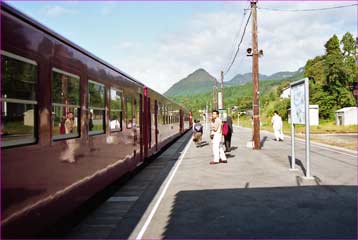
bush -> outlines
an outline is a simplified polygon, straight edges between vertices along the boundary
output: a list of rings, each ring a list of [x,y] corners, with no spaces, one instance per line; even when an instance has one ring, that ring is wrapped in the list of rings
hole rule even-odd
[[[287,120],[288,118],[288,110],[290,107],[290,99],[281,99],[276,101],[267,109],[266,114],[266,116],[269,118],[273,116],[274,112],[275,111],[279,112],[278,113],[282,118],[282,120]]]

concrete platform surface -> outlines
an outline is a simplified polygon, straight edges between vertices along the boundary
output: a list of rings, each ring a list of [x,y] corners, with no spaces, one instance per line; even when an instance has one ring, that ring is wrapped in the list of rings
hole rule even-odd
[[[187,134],[132,179],[102,206],[94,212],[82,223],[69,234],[69,238],[122,238],[141,239],[178,238],[351,238],[357,238],[357,156],[351,153],[316,145],[311,146],[311,172],[313,180],[302,179],[305,172],[304,145],[301,141],[296,143],[296,160],[298,172],[289,172],[291,150],[290,141],[279,142],[273,141],[273,136],[267,132],[261,132],[263,149],[259,150],[247,149],[246,144],[251,138],[251,130],[235,127],[232,142],[232,151],[227,154],[228,162],[215,165],[209,165],[212,155],[210,140],[206,134],[202,140],[206,143],[201,147],[196,147]],[[90,223],[94,226],[90,232],[88,227]]]

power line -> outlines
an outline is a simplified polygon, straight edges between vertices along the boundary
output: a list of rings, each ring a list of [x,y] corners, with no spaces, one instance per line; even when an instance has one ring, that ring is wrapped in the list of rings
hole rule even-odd
[[[329,7],[322,8],[308,9],[279,9],[269,8],[261,7],[257,7],[257,9],[263,10],[274,11],[291,12],[303,12],[318,11],[329,10],[343,8],[355,6],[357,6],[358,4],[352,4],[348,5],[345,5]]]
[[[234,41],[232,45],[233,50],[230,56],[230,59],[232,59],[236,50],[236,39],[239,38],[239,34],[241,33],[242,28],[246,14],[246,9],[244,9],[244,13],[242,18],[240,22],[241,22],[240,26],[236,34],[235,33]]]
[[[238,38],[240,33],[241,33],[242,28],[246,14],[249,9],[245,8],[244,9],[242,18],[240,22],[240,26],[238,30],[235,35],[233,45],[232,43],[232,48],[234,48],[231,55],[230,54],[230,59],[234,56],[234,52],[236,51],[235,43],[237,38]],[[250,7],[250,2],[249,5]]]
[[[232,61],[227,69],[224,74],[225,75],[229,72],[232,66],[235,61],[239,51],[240,47],[241,44],[245,35],[248,24],[251,16],[252,12],[250,12],[249,16],[248,16],[246,24],[241,38],[237,48],[236,52]]]

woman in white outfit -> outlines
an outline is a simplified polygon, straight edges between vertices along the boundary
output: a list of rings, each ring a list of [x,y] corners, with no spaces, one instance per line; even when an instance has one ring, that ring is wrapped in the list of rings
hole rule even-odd
[[[211,135],[213,135],[212,146],[214,159],[210,163],[210,164],[227,163],[227,159],[225,153],[224,153],[222,137],[222,122],[220,118],[219,117],[219,113],[216,109],[212,112],[213,122],[211,128]]]
[[[277,110],[276,112],[275,110],[274,115],[271,120],[271,121],[273,128],[275,136],[275,140],[278,141],[283,141],[284,137],[282,129],[283,124],[282,122],[282,118],[279,116]]]

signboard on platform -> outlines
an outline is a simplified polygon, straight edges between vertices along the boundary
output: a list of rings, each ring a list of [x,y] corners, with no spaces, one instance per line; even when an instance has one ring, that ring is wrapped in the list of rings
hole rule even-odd
[[[304,82],[300,82],[302,83],[295,85],[291,85],[291,120],[293,124],[305,124],[305,87]]]
[[[304,179],[308,179],[312,180],[313,178],[310,172],[310,130],[309,107],[309,82],[308,78],[304,78],[304,79],[294,82],[290,84],[291,92],[291,166],[290,171],[298,171],[295,167],[296,158],[295,157],[295,124],[305,124],[305,144],[306,150],[305,148],[306,167],[305,165],[306,170]]]

